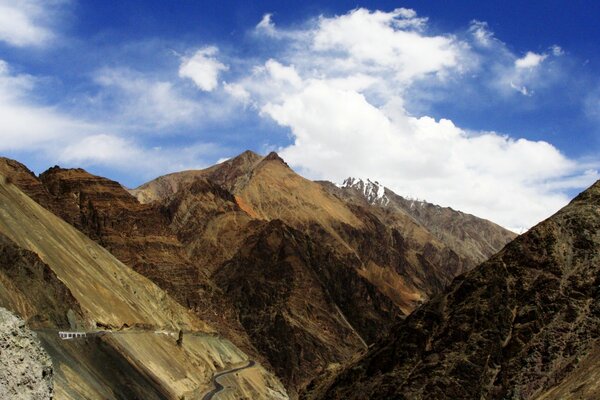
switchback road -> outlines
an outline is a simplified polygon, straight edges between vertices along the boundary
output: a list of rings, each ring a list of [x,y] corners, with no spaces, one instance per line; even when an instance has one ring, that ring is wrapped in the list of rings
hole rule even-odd
[[[206,394],[201,400],[212,400],[215,395],[224,389],[224,387],[220,382],[219,384],[218,378],[228,374],[234,373],[241,370],[253,367],[256,363],[252,360],[250,360],[247,365],[240,367],[219,372],[213,375],[212,381],[215,388]]]

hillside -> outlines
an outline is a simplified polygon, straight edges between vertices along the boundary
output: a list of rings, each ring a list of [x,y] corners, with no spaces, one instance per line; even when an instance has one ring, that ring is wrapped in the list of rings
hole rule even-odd
[[[216,335],[215,330],[189,312],[149,280],[122,264],[107,251],[65,222],[43,208],[2,177],[0,181],[0,232],[3,246],[0,275],[0,305],[21,315],[38,331],[43,345],[54,363],[56,399],[98,398],[160,398],[177,399],[183,396],[196,396],[211,389],[211,376],[218,369],[243,362],[248,357],[232,344]],[[249,375],[240,373],[237,387],[258,390],[266,398],[282,398],[284,392],[277,380],[257,365]],[[57,329],[65,329],[107,332],[81,341],[63,341],[58,338]],[[183,345],[179,348],[173,335],[181,329],[186,333]]]
[[[401,219],[404,216],[408,216],[447,246],[467,261],[469,269],[488,259],[507,243],[515,238],[516,234],[490,221],[447,207],[443,207],[420,200],[408,199],[398,195],[388,188],[377,182],[353,178],[347,178],[341,185],[337,186],[325,181],[319,182],[331,192],[347,201],[363,205],[370,205],[382,214],[382,218],[388,223],[394,224],[396,220],[400,219],[401,223],[395,223],[399,227],[411,225]]]
[[[574,199],[568,206],[516,239],[489,260],[473,270],[455,279],[448,289],[417,310],[393,329],[389,337],[377,343],[363,356],[348,365],[339,373],[313,383],[304,396],[308,399],[358,399],[375,398],[398,399],[563,399],[567,398],[590,399],[600,397],[598,345],[600,334],[600,290],[600,181]]]

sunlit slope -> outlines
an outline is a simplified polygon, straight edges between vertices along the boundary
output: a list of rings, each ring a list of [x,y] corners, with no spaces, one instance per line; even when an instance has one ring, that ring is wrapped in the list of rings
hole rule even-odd
[[[211,331],[210,327],[194,318],[148,279],[134,272],[116,259],[110,253],[65,222],[43,208],[23,193],[15,186],[3,182],[0,186],[0,231],[19,246],[35,253],[55,272],[59,279],[65,283],[84,310],[87,321],[92,327],[98,324],[111,327],[145,325],[175,329],[198,330]]]
[[[197,398],[212,388],[211,378],[214,372],[247,361],[247,356],[230,342],[215,335],[213,329],[190,313],[154,284],[117,260],[107,251],[72,227],[40,206],[0,176],[0,233],[19,247],[36,254],[65,287],[60,289],[60,283],[53,283],[57,288],[44,294],[52,297],[56,292],[69,301],[68,307],[54,306],[44,324],[43,342],[53,358],[57,399],[97,399],[142,398],[188,399]],[[4,273],[0,282],[0,294],[19,288],[19,296],[0,295],[0,300],[18,312],[32,315],[49,312],[40,307],[27,304],[28,297],[34,299],[35,293],[26,293],[27,279],[31,279],[31,286],[35,287],[37,276]],[[89,338],[82,342],[60,340],[54,328],[65,324],[53,321],[67,321],[58,315],[74,308],[78,320],[76,326],[88,330],[105,329],[110,332],[100,337]],[[278,381],[258,365],[252,368],[266,386],[251,389],[260,392],[259,398],[285,398],[285,392]],[[246,382],[231,389],[240,397],[249,396],[245,392]],[[176,345],[176,333],[181,328],[185,333],[182,347]],[[113,378],[116,369],[123,375],[121,381]],[[60,299],[50,299],[57,305]],[[40,304],[37,298],[32,304]]]

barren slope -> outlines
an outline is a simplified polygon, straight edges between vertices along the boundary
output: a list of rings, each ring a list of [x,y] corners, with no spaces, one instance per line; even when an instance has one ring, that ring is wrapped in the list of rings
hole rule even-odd
[[[68,342],[60,341],[55,332],[47,337],[45,343],[55,357],[57,371],[57,398],[107,398],[106,393],[112,392],[105,374],[115,373],[109,369],[119,360],[125,370],[136,371],[138,382],[153,383],[147,388],[148,398],[153,389],[158,398],[178,398],[183,395],[196,396],[209,389],[211,376],[216,369],[244,361],[248,357],[229,342],[211,334],[214,330],[178,304],[154,284],[118,261],[107,251],[65,222],[43,208],[20,191],[15,185],[6,183],[4,177],[0,177],[0,232],[5,236],[3,256],[15,261],[12,266],[5,266],[0,281],[0,299],[5,306],[23,314],[32,321],[43,321],[53,329],[67,323],[74,328],[81,327],[94,330],[98,327],[109,328],[112,332],[101,337],[101,342],[90,342],[90,347],[70,348]],[[99,352],[113,361],[104,365],[94,364],[94,359],[81,354],[97,348]],[[282,392],[278,382],[260,367],[255,366],[272,388]],[[181,329],[187,332],[182,347],[178,347],[169,332],[176,332]],[[54,283],[40,293],[27,293],[27,287],[43,287],[41,279]],[[44,309],[44,296],[53,298],[51,310]],[[123,386],[114,381],[115,388]],[[128,388],[132,390],[136,385],[132,383]],[[272,389],[264,388],[265,393]],[[25,269],[20,272],[14,268]]]
[[[388,338],[376,344],[365,356],[347,366],[341,373],[315,383],[304,396],[313,399],[476,399],[529,399],[596,398],[598,391],[596,372],[600,367],[598,352],[600,332],[600,180],[556,214],[516,239],[489,260],[470,272],[458,277],[447,290],[417,310],[395,328]]]

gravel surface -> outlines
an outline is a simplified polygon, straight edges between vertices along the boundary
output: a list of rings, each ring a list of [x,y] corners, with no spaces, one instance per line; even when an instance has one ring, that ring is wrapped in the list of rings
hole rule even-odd
[[[53,398],[53,373],[52,364],[49,356],[41,346],[36,334],[26,327],[24,321],[0,306],[0,399],[23,400],[44,400]]]

